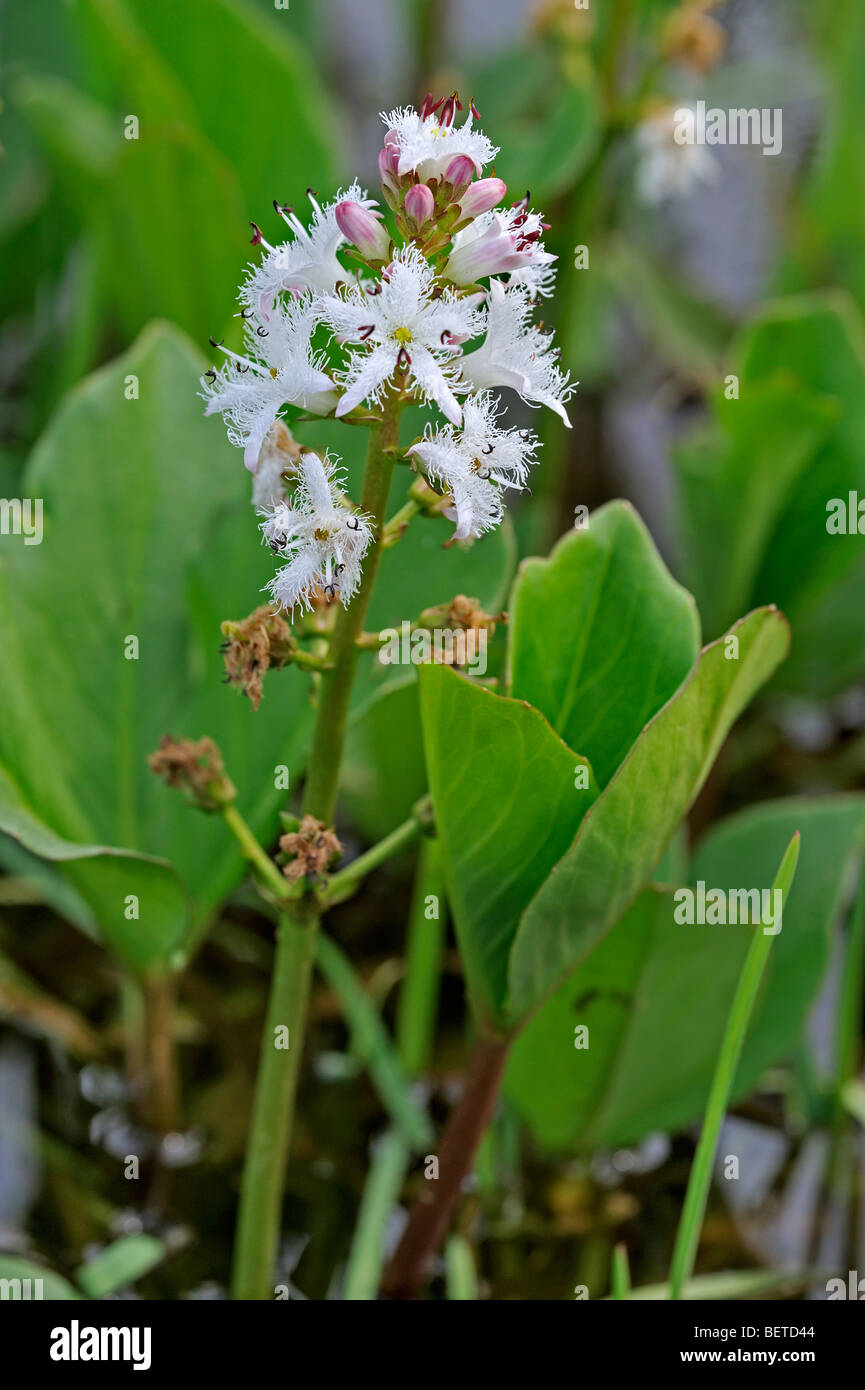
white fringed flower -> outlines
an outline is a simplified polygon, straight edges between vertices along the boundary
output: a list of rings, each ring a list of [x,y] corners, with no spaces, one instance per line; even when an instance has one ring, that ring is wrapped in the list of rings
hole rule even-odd
[[[434,298],[435,273],[416,246],[410,244],[399,250],[374,286],[354,285],[341,296],[330,296],[320,301],[320,312],[342,342],[360,345],[351,355],[342,379],[344,391],[335,412],[341,417],[364,401],[378,405],[388,385],[396,377],[401,385],[411,382],[423,401],[434,401],[448,418],[458,424],[463,413],[452,388],[460,372],[454,360],[460,353],[460,344],[480,332],[485,318],[477,307],[480,296],[459,297],[449,288]]]
[[[511,272],[510,284],[519,283],[525,285],[533,298],[539,295],[548,296],[552,293],[554,274],[551,268],[557,257],[545,251],[540,236],[545,227],[539,214],[529,210],[527,198],[505,211],[489,212],[476,218],[471,224],[456,234],[444,273],[449,280],[458,285],[469,285],[486,276]]]
[[[457,523],[454,538],[460,540],[478,536],[498,525],[504,514],[502,489],[521,490],[525,487],[530,468],[534,464],[537,439],[529,430],[499,429],[497,420],[500,413],[492,394],[485,392],[465,399],[462,429],[456,429],[451,425],[435,429],[427,425],[423,439],[407,452],[419,459],[428,477],[442,484],[453,499],[453,505],[443,513]]]
[[[677,112],[690,109],[686,106],[681,108],[669,107],[647,118],[638,126],[634,137],[639,159],[636,178],[638,195],[648,204],[658,204],[665,199],[685,196],[699,185],[711,185],[717,183],[720,173],[720,165],[704,146],[697,143],[679,143],[675,138]]]
[[[336,207],[343,202],[349,201],[367,209],[377,206],[355,180],[348,190],[339,192],[334,200],[322,208],[310,190],[308,196],[313,209],[313,219],[306,228],[291,208],[274,203],[275,208],[293,234],[293,239],[274,246],[266,242],[254,223],[254,243],[264,247],[265,254],[260,264],[251,268],[240,294],[244,306],[267,320],[278,294],[285,292],[329,293],[349,275],[337,257],[337,250],[347,239],[337,224]]]
[[[460,155],[470,159],[478,176],[499,151],[483,133],[472,125],[477,113],[472,102],[465,122],[458,128],[454,122],[457,109],[461,109],[455,95],[434,105],[428,97],[418,113],[413,107],[398,108],[388,113],[381,113],[381,118],[387,128],[385,147],[395,148],[398,175],[414,173],[421,182],[441,177],[450,161]]]
[[[321,319],[314,300],[306,295],[275,304],[267,319],[250,309],[245,315],[246,355],[240,355],[222,347],[229,361],[218,371],[212,369],[202,381],[207,416],[219,411],[225,420],[231,442],[244,449],[244,465],[254,474],[265,436],[287,403],[324,416],[334,410],[338,397],[332,380],[325,372],[326,359],[312,350],[311,337]]]
[[[532,306],[529,292],[522,286],[506,287],[497,279],[490,282],[489,308],[486,336],[482,346],[462,358],[462,378],[471,390],[482,390],[488,388],[511,387],[529,404],[545,405],[554,410],[569,428],[570,424],[564,405],[576,388],[557,365],[557,354],[550,346],[550,337],[531,323]]]
[[[352,510],[342,489],[343,477],[332,460],[308,451],[302,453],[296,465],[297,481],[290,500],[263,512],[262,533],[275,553],[288,559],[289,563],[276,574],[268,586],[268,591],[279,609],[293,610],[297,606],[311,611],[313,591],[319,586],[330,600],[338,594],[345,608],[360,584],[362,560],[372,538],[369,517]]]

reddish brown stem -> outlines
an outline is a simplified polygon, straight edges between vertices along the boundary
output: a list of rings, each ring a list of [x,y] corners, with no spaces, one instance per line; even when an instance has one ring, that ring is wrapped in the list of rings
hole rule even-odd
[[[438,1179],[427,1181],[411,1212],[408,1223],[384,1279],[382,1294],[389,1299],[407,1300],[416,1297],[422,1286],[429,1264],[442,1242],[478,1146],[492,1118],[510,1043],[500,1037],[481,1036],[474,1045],[469,1064],[464,1091],[448,1120],[439,1150]]]
[[[146,1112],[152,1128],[163,1135],[178,1128],[179,1086],[174,1036],[176,981],[169,975],[154,973],[145,979],[143,987],[145,1020],[147,1083]]]

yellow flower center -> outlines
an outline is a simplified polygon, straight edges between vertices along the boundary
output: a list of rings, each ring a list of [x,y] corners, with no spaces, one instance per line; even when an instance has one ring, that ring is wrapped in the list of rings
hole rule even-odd
[[[319,541],[327,541],[330,537],[330,530],[323,528],[317,528],[314,532],[314,538]]]
[[[394,335],[397,341],[404,345],[412,341],[412,336],[411,332],[407,327],[403,326],[395,330]]]
[[[276,379],[278,375],[278,370],[272,366],[270,369],[270,374],[273,379]]]

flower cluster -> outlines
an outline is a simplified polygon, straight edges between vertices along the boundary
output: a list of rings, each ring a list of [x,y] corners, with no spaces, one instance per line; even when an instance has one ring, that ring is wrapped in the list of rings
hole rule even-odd
[[[405,455],[442,499],[441,510],[456,523],[455,540],[476,538],[502,520],[504,490],[525,488],[538,443],[530,431],[501,428],[497,392],[510,389],[530,405],[551,407],[569,426],[565,403],[575,388],[559,366],[550,336],[533,324],[535,302],[553,293],[553,257],[542,245],[546,226],[527,195],[505,209],[506,185],[485,169],[498,152],[477,124],[474,102],[462,122],[460,98],[456,95],[382,115],[387,131],[379,159],[382,195],[391,217],[356,182],[323,207],[311,191],[312,219],[306,226],[289,206],[273,203],[290,232],[289,240],[271,245],[254,223],[252,241],[263,257],[250,268],[239,294],[244,340],[242,353],[218,345],[226,360],[201,380],[208,413],[219,412],[255,479],[254,500],[262,512],[264,537],[287,563],[270,583],[270,596],[281,609],[307,608],[322,595],[348,604],[360,581],[362,559],[373,535],[370,519],[351,508],[333,461],[294,447],[283,422],[288,410],[361,422],[377,419],[390,402],[416,401],[439,413]]]

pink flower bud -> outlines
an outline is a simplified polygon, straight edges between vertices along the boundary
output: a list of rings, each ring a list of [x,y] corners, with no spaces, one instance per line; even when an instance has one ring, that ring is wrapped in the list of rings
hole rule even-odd
[[[457,155],[450,162],[445,171],[445,180],[452,188],[454,198],[458,199],[474,178],[476,171],[474,163],[467,155]]]
[[[405,214],[418,230],[433,218],[435,211],[435,202],[431,191],[426,184],[420,183],[411,186],[405,195]]]
[[[390,153],[386,146],[379,152],[378,159],[378,168],[380,178],[383,184],[393,187],[395,186],[392,177]]]
[[[472,184],[460,201],[460,207],[461,217],[473,219],[498,205],[504,197],[507,190],[506,185],[502,180],[496,177],[488,177]]]
[[[385,260],[388,255],[390,243],[389,235],[381,220],[381,215],[350,200],[345,200],[336,205],[335,218],[340,231],[368,260]]]

